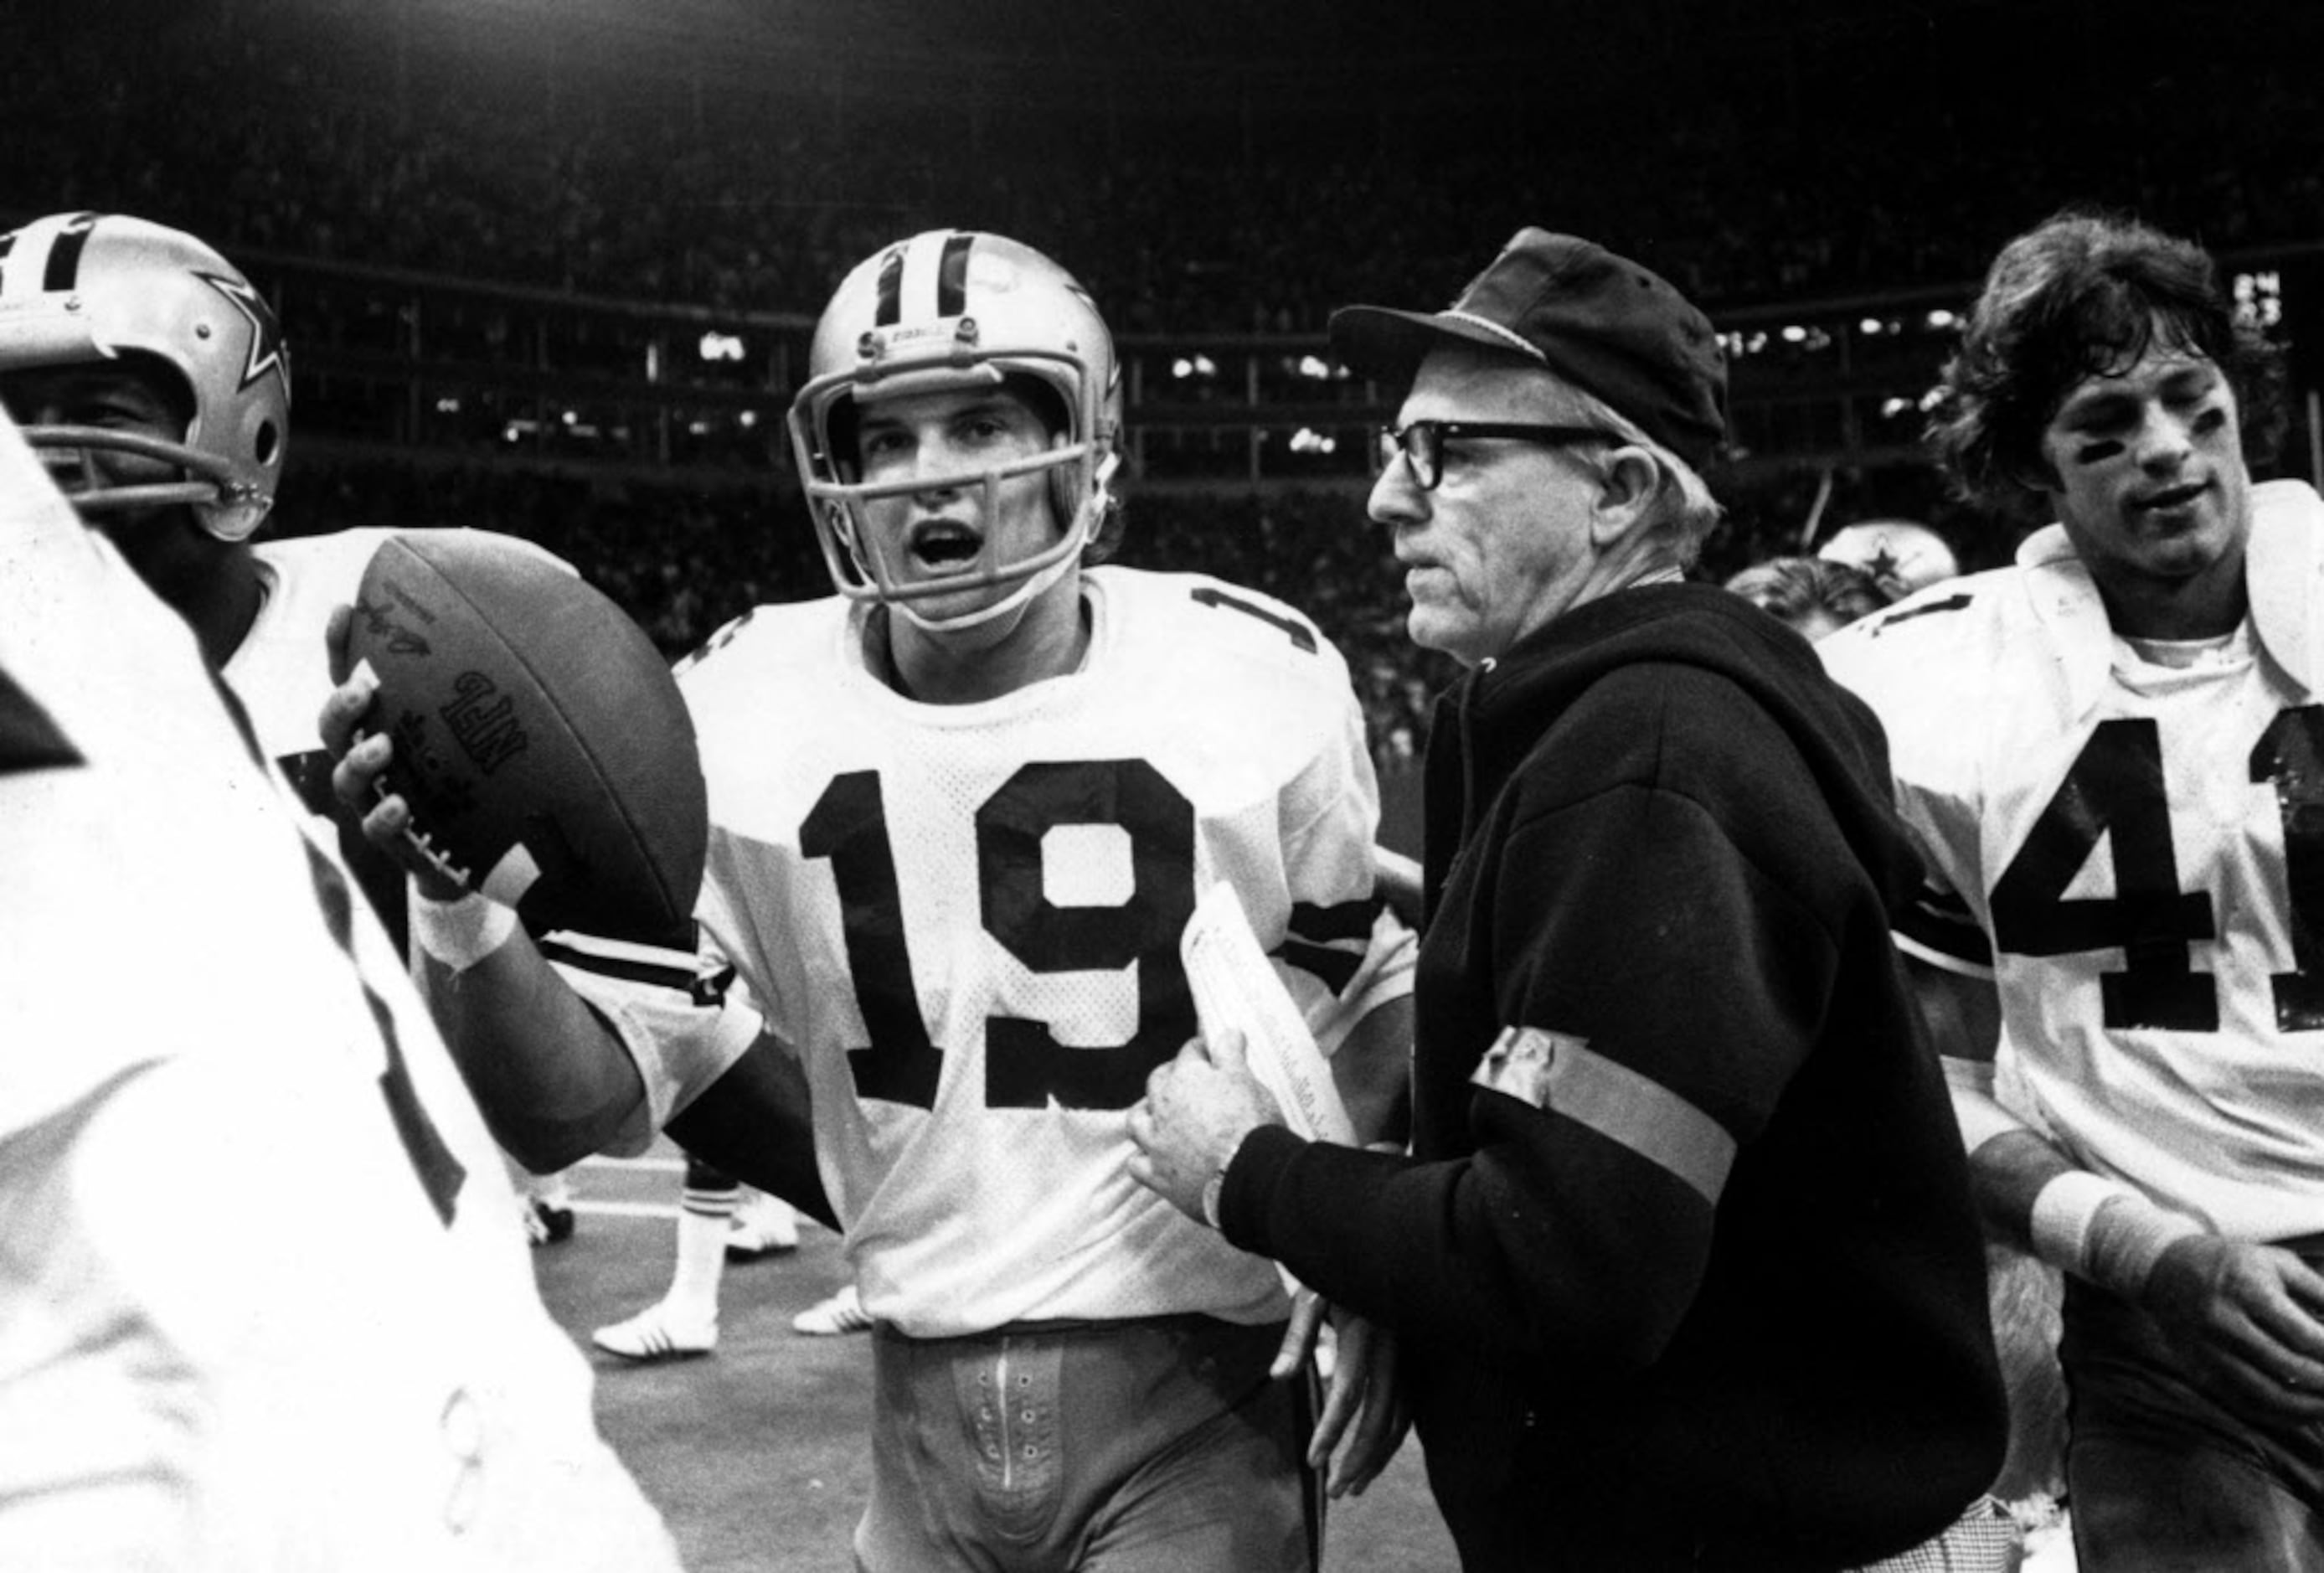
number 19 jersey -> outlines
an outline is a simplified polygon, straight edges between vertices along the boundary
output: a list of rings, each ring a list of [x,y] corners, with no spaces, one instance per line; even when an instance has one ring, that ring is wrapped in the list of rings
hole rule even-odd
[[[1084,668],[981,704],[940,707],[908,700],[865,669],[863,611],[835,599],[762,608],[720,635],[680,677],[702,745],[714,830],[701,919],[779,1038],[806,1058],[824,1181],[844,1226],[867,1310],[916,1337],[958,1335],[1025,1319],[1105,1319],[1199,1311],[1250,1323],[1283,1314],[1275,1270],[1185,1218],[1129,1176],[1127,1116],[1148,1079],[1197,1029],[1177,945],[1202,889],[1229,880],[1327,1053],[1364,1013],[1409,987],[1410,941],[1375,897],[1370,861],[1378,794],[1344,662],[1304,618],[1275,601],[1205,578],[1102,569],[1084,576],[1093,630]]]
[[[2234,639],[2171,656],[2115,637],[2094,583],[2055,524],[2024,543],[2015,567],[1939,585],[1832,636],[1819,646],[1832,671],[1872,703],[1889,733],[1900,805],[1932,868],[1923,901],[1898,924],[1899,945],[1934,965],[1994,978],[2002,1004],[2001,1067],[2031,1105],[2022,1109],[2076,1159],[2236,1237],[2272,1241],[2324,1231],[2324,505],[2304,484],[2258,486],[2246,566],[2252,615]]]

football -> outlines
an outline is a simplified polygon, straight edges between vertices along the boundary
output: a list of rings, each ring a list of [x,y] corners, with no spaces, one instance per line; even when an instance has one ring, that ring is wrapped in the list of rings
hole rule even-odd
[[[667,662],[628,615],[556,558],[515,538],[456,529],[400,535],[381,546],[363,574],[347,641],[350,662],[368,662],[379,680],[370,720],[393,745],[383,788],[402,794],[412,813],[411,838],[438,868],[462,884],[514,906],[532,932],[567,928],[606,937],[691,947],[689,925],[707,847],[706,797],[692,723]]]

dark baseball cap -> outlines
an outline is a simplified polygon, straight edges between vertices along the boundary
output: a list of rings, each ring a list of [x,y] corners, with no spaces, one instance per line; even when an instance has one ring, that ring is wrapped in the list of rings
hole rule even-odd
[[[1589,241],[1529,227],[1519,231],[1449,309],[1433,314],[1356,305],[1335,311],[1329,321],[1333,350],[1360,375],[1407,386],[1429,350],[1456,340],[1521,355],[1610,405],[1667,449],[1700,469],[1726,435],[1726,369],[1718,338],[1709,319],[1660,276]]]

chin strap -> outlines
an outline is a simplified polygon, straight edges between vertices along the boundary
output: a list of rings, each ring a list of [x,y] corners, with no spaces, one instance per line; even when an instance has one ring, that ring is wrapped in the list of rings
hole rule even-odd
[[[1012,614],[1020,615],[1028,603],[1058,582],[1079,560],[1078,553],[1065,554],[1041,571],[1024,579],[1007,595],[988,606],[951,617],[935,619],[917,610],[910,601],[899,600],[889,603],[890,609],[925,633],[941,634],[971,630]]]
[[[1079,565],[1110,504],[1106,486],[1118,463],[1118,457],[1109,454],[1099,468],[1097,488],[1076,512],[1071,529],[1075,549],[1060,554],[1056,561],[1020,582],[1007,595],[991,606],[947,618],[933,618],[917,610],[910,600],[898,599],[886,604],[924,633],[941,634],[973,629],[1011,614],[1020,615],[1026,606],[1057,583],[1070,569]]]

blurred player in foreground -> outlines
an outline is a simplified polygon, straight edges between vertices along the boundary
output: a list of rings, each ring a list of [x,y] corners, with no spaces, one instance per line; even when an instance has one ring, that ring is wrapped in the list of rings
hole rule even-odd
[[[0,417],[0,1567],[58,1572],[140,1568],[270,1573],[538,1568],[676,1569],[661,1522],[595,1432],[587,1369],[542,1308],[495,1149],[389,944],[328,851],[304,836],[179,621],[52,489],[13,423]],[[283,1174],[332,1174],[331,1187],[282,1187]]]
[[[2201,249],[2132,221],[2068,213],[2015,238],[1997,255],[1942,384],[1932,437],[1961,490],[1995,510],[2036,502],[2056,521],[2022,543],[2015,566],[1935,586],[1823,643],[1827,663],[1879,709],[1891,737],[1901,805],[1925,853],[1931,884],[1899,928],[1943,1043],[1987,1224],[2068,1273],[2060,1356],[2071,1394],[2067,1493],[2083,1568],[2324,1569],[2324,986],[2318,984],[2324,865],[2324,506],[2304,483],[2252,481],[2282,422],[2277,356],[2242,322]]]
[[[325,631],[331,610],[350,601],[370,557],[392,532],[375,528],[263,542],[253,538],[268,520],[288,457],[290,395],[289,352],[272,307],[236,267],[197,236],[132,217],[77,211],[41,218],[0,239],[0,396],[62,490],[112,541],[151,588],[189,624],[203,653],[236,693],[263,749],[318,818],[332,816],[328,756],[322,751],[315,720],[330,686]],[[401,936],[406,893],[401,869],[352,836],[340,848],[390,933]],[[527,1232],[537,1245],[569,1236],[574,1218],[558,1178],[516,1180],[528,1197]]]
[[[711,786],[712,845],[701,921],[811,1079],[817,1152],[874,1331],[873,1477],[855,1555],[874,1571],[958,1564],[1232,1573],[1309,1568],[1319,1550],[1308,1460],[1328,1458],[1375,1366],[1362,1328],[1343,1329],[1332,1402],[1310,1439],[1300,1407],[1278,1274],[1139,1188],[1128,1173],[1127,1110],[1196,1026],[1178,942],[1203,890],[1229,881],[1324,1049],[1364,1135],[1388,1131],[1403,1098],[1411,943],[1374,893],[1375,782],[1346,665],[1303,615],[1265,597],[1207,578],[1090,567],[1112,543],[1121,387],[1111,336],[1086,293],[1048,258],[1000,236],[932,231],[884,248],[844,280],[818,325],[791,432],[839,597],[762,609],[719,634],[681,675]],[[676,1133],[751,1120],[758,1022],[694,1004],[686,992],[551,969],[505,914],[474,898],[427,908],[417,927],[436,967],[455,968],[466,1058],[495,1064],[539,1132],[536,1162],[607,1144],[636,1147],[680,1109]],[[1401,1435],[1375,1401],[1335,1464],[1341,1487],[1370,1480]],[[370,739],[341,764],[342,797],[365,803],[388,750]],[[326,731],[340,745],[366,694],[356,681],[336,697]],[[374,836],[392,846],[406,815],[399,798],[369,813]]]

